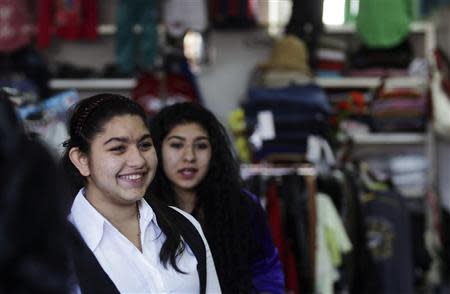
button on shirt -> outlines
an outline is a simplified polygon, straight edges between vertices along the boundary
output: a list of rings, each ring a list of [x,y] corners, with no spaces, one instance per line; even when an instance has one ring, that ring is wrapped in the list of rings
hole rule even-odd
[[[76,226],[87,245],[92,251],[100,264],[121,293],[199,293],[200,287],[197,269],[197,259],[187,244],[182,255],[177,258],[177,266],[187,274],[178,273],[169,263],[166,269],[159,259],[159,253],[165,240],[165,236],[159,227],[153,210],[145,200],[140,200],[139,204],[142,253],[90,204],[84,196],[83,188],[76,197],[72,206],[69,220]],[[199,224],[190,214],[173,207],[192,222],[200,233],[205,243],[206,250],[207,278],[206,293],[220,293],[220,288],[215,268],[210,250]]]

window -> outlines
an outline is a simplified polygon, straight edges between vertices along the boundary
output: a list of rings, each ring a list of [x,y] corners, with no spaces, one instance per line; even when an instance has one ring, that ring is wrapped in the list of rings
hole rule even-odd
[[[344,24],[345,20],[345,0],[324,0],[323,7],[323,9],[322,20],[325,25],[339,25]]]

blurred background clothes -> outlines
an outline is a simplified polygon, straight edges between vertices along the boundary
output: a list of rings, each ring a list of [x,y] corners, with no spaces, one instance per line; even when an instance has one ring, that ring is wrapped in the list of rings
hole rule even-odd
[[[286,34],[293,34],[306,42],[309,52],[315,52],[318,44],[319,37],[323,29],[322,17],[323,13],[323,0],[299,0],[293,1],[292,8],[292,14],[290,20],[285,29]],[[309,63],[314,67],[315,65],[315,58],[313,55]]]
[[[387,48],[395,46],[404,40],[408,36],[410,23],[413,19],[414,15],[413,1],[409,0],[361,0],[359,6],[359,11],[356,22],[357,30],[363,41],[367,46],[374,48]]]
[[[2,12],[0,18],[0,25],[1,29],[0,36],[0,53],[6,53],[11,52],[30,43],[31,41],[33,29],[32,18],[27,0],[0,0],[0,11]]]
[[[130,1],[124,0],[120,0],[117,10],[117,19],[116,23],[117,29],[115,42],[116,46],[117,62],[121,70],[126,73],[131,73],[137,68],[148,70],[153,68],[158,51],[158,13],[156,0],[136,0]],[[139,24],[141,28],[141,32],[137,35],[133,30],[135,25]]]
[[[73,0],[69,1],[53,0],[38,0],[37,3],[37,44],[38,48],[49,48],[53,33],[60,38],[68,40],[76,40],[81,39],[92,40],[97,38],[97,24],[98,20],[97,9],[97,0]]]

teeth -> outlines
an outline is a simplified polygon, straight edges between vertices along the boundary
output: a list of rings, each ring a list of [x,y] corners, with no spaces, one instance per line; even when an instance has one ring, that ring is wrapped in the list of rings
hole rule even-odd
[[[142,174],[133,174],[135,175],[129,175],[123,176],[121,177],[127,180],[136,180],[142,178]]]

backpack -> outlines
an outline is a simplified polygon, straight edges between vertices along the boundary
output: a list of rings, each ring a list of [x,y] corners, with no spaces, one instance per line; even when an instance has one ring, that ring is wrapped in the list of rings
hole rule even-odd
[[[101,293],[109,294],[120,293],[110,278],[98,262],[94,254],[88,247],[79,233],[73,225],[70,232],[71,234],[71,240],[70,249],[72,254],[74,271],[75,271],[82,294],[103,294]],[[198,262],[197,268],[200,284],[200,294],[205,294],[206,290],[206,247],[200,234],[194,225],[178,211],[165,205],[152,203],[152,207],[157,219],[162,217],[163,213],[167,217],[179,228],[181,235],[193,252]]]

